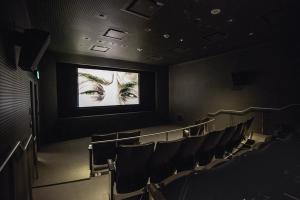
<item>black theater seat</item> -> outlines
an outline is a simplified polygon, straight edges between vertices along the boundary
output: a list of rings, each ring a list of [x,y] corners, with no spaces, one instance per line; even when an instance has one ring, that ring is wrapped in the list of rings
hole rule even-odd
[[[223,135],[216,147],[216,151],[215,154],[216,158],[223,158],[224,155],[226,150],[226,146],[228,145],[231,140],[231,139],[235,132],[236,128],[236,126],[230,126],[232,127],[227,127],[224,131]]]
[[[180,140],[168,141],[161,141],[157,142],[155,150],[150,162],[150,181],[153,183],[158,183],[162,181],[166,178],[174,174],[175,170],[176,170],[175,166],[174,159],[180,148],[183,139],[178,139]]]
[[[117,134],[117,138],[120,139],[126,138],[137,137],[141,135],[141,131],[131,131],[129,132],[120,132]],[[135,138],[131,139],[120,141],[117,142],[117,146],[120,145],[135,145],[140,144],[139,139],[140,138]]]
[[[96,165],[103,165],[107,164],[107,159],[111,159],[114,160],[116,155],[116,146],[115,141],[110,141],[112,142],[98,143],[92,145],[93,160],[93,164]],[[96,135],[92,135],[91,139],[92,141],[93,142],[110,140],[114,140],[117,138],[117,134],[116,133],[112,133],[110,134]]]
[[[205,140],[201,147],[197,153],[197,161],[200,163],[198,164],[203,166],[209,164],[214,156],[216,151],[216,148],[222,137],[224,131],[223,130],[221,131],[214,131],[208,134],[207,135]]]
[[[195,168],[196,162],[196,154],[201,147],[206,137],[206,135],[204,136],[194,136],[188,137],[184,139],[178,153],[175,158],[176,166],[176,168],[178,172],[187,170],[191,170]]]
[[[244,123],[239,123],[236,127],[236,128],[232,137],[229,143],[226,147],[226,151],[228,152],[232,152],[234,148],[235,148],[239,145],[241,137],[243,133],[243,131]]]
[[[116,154],[116,144],[115,139],[117,138],[117,134],[115,133],[110,133],[112,134],[96,135],[92,135],[91,137],[91,141],[94,142],[102,142],[100,143],[95,143],[90,145],[89,148],[90,160],[90,164],[91,176],[94,176],[94,171],[97,169],[102,169],[107,168],[107,161],[108,159],[115,160]],[[103,143],[103,141],[107,141],[108,140],[114,140],[112,141]]]
[[[153,153],[154,149],[154,142],[138,145],[119,145],[117,152],[117,158],[114,166],[110,160],[109,162],[109,166],[111,174],[111,199],[113,199],[117,196],[122,198],[122,195],[127,197],[138,195],[133,192],[141,192],[137,194],[143,193],[148,181],[149,177],[149,171],[148,169],[151,157]],[[114,186],[115,186],[116,191],[113,190]]]

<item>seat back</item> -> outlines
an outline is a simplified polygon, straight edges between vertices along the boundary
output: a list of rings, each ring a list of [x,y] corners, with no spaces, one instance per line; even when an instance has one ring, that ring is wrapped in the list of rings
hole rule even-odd
[[[243,131],[244,123],[239,123],[236,127],[236,129],[233,136],[232,137],[228,145],[227,149],[228,151],[232,151],[233,148],[237,146],[243,133]]]
[[[249,119],[245,122],[244,129],[243,135],[244,133],[244,135],[247,134],[248,130],[249,130],[254,120],[254,117],[253,117]]]
[[[217,146],[221,139],[223,135],[224,130],[219,130],[221,131],[215,131],[211,132],[208,134],[207,135],[205,140],[200,150],[204,152],[207,152],[212,150]]]
[[[145,187],[148,181],[149,176],[149,172],[148,168],[150,160],[154,150],[154,142],[138,145],[120,145],[117,150],[116,169],[116,174],[115,178],[117,193],[128,193],[136,191]]]
[[[101,143],[97,143],[92,145],[93,157],[93,163],[96,165],[103,165],[107,164],[107,160],[110,159],[115,160],[116,154],[116,143],[115,141],[111,141],[109,142]]]
[[[175,155],[176,167],[177,171],[179,171],[190,170],[194,168],[196,163],[196,154],[201,147],[206,137],[206,135],[204,136],[193,136],[185,138],[182,142],[182,144],[176,156]]]
[[[229,143],[234,134],[237,127],[235,126],[230,126],[232,127],[227,127],[224,131],[222,136],[218,144],[217,144],[215,156],[218,158],[222,158],[225,152],[225,148]]]
[[[91,136],[91,140],[92,142],[99,141],[112,140],[117,139],[117,133],[111,133],[109,134],[105,134],[101,135],[95,134]]]
[[[141,131],[132,131],[130,132],[121,132],[117,134],[117,138],[120,139],[125,138],[136,137],[141,135]],[[133,138],[135,139],[130,139],[121,141],[117,141],[117,146],[122,145],[135,145],[139,144],[139,138]]]
[[[176,167],[175,169],[174,159],[180,148],[183,139],[178,139],[180,140],[168,141],[161,141],[157,142],[156,147],[151,159],[150,166],[150,179],[152,183],[158,183],[175,173]]]
[[[237,127],[235,126],[230,126],[232,127],[227,127],[224,131],[222,138],[221,138],[219,143],[216,145],[219,147],[225,147],[230,141],[234,134]]]
[[[203,142],[202,147],[198,150],[197,155],[197,161],[200,163],[198,164],[204,165],[209,164],[212,159],[215,153],[217,146],[221,139],[223,134],[223,130],[221,131],[214,131],[208,134],[207,135],[205,141]]]

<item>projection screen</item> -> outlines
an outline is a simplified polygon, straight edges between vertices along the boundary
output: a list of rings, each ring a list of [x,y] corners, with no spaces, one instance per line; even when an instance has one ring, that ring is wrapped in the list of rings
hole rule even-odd
[[[134,105],[139,104],[139,74],[134,72],[117,71],[94,69],[78,68],[78,107],[90,107],[107,106],[130,105]]]

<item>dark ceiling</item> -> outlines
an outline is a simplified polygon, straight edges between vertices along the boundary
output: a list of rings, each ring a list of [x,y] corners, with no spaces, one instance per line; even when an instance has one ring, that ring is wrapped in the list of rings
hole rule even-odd
[[[297,0],[27,0],[31,20],[34,27],[51,32],[52,39],[50,47],[51,51],[73,54],[78,54],[124,60],[150,64],[156,64],[160,65],[173,64],[214,55],[235,49],[249,46],[273,39],[295,26],[297,21],[299,4]]]

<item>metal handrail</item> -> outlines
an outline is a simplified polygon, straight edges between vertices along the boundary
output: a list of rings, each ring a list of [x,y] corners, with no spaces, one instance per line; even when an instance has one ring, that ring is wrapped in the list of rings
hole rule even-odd
[[[0,174],[2,171],[13,156],[18,148],[20,147],[20,148],[24,153],[27,150],[30,143],[33,137],[33,135],[31,134],[26,142],[24,146],[22,146],[22,142],[20,141],[16,142],[16,143],[4,161],[1,165],[0,168]]]
[[[91,144],[95,144],[102,143],[123,141],[128,140],[140,138],[152,136],[163,134],[167,134],[172,132],[184,130],[191,128],[200,126],[205,125],[214,121],[216,120],[214,119],[210,119],[210,120],[205,122],[194,125],[192,125],[181,128],[165,131],[160,132],[156,133],[143,135],[139,136],[123,138],[119,139],[106,140],[100,141],[91,142]]]
[[[242,110],[227,110],[223,109],[216,111],[218,112],[212,113],[208,113],[208,116],[213,117],[215,117],[221,114],[241,115],[248,114],[246,113],[253,112],[267,112],[278,111],[282,111],[292,107],[299,106],[300,106],[300,104],[292,104],[279,108],[275,108],[257,107],[250,107],[246,109]]]

